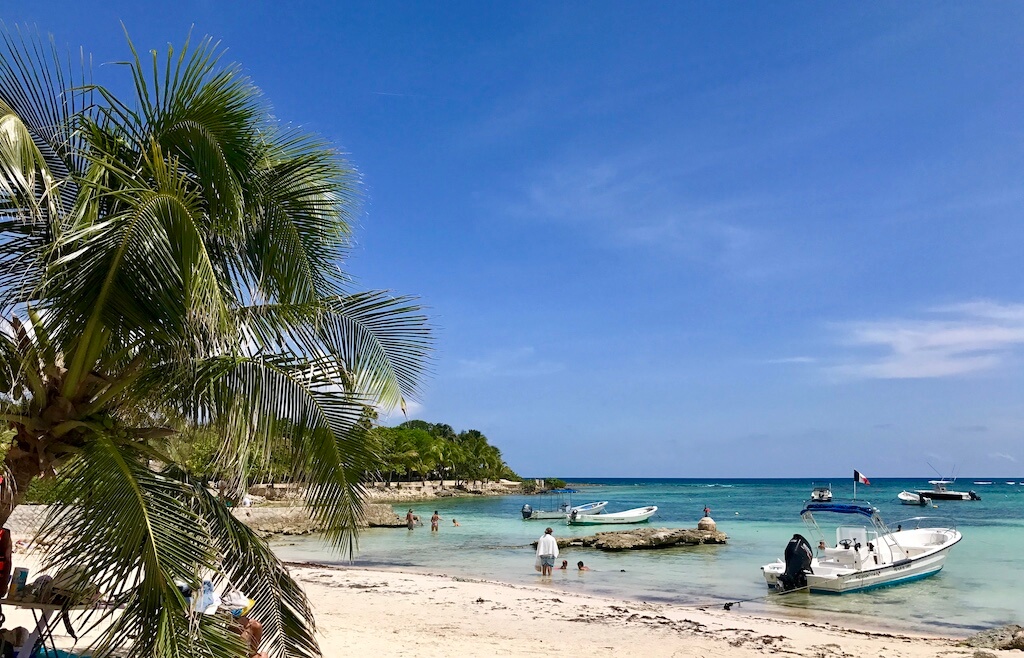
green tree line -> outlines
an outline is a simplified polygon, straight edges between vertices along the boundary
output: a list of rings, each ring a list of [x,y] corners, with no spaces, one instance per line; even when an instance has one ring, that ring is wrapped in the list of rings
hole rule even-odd
[[[490,444],[486,436],[478,430],[472,429],[456,432],[449,424],[431,423],[421,420],[411,420],[394,427],[375,426],[368,431],[380,454],[380,470],[369,475],[371,480],[383,482],[390,487],[393,483],[418,479],[424,482],[429,479],[454,480],[456,487],[468,482],[503,478],[517,480],[521,479],[504,461],[499,448]]]

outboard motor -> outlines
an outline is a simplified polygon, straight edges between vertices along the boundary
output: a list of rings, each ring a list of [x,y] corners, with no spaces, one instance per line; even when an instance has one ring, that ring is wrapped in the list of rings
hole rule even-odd
[[[522,515],[524,519],[530,519],[532,515],[533,510],[531,504],[524,504],[521,511]]]
[[[980,501],[981,497],[973,490],[969,490],[968,493],[970,500],[976,501]]]
[[[807,586],[806,573],[812,573],[811,564],[813,553],[812,547],[806,539],[801,534],[794,534],[793,538],[788,543],[784,553],[786,570],[778,579],[783,592]]]

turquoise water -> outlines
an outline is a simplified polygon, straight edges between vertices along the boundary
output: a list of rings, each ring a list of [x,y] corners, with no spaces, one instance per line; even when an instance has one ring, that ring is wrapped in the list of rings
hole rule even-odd
[[[939,575],[917,582],[863,593],[838,596],[808,595],[768,596],[759,567],[780,557],[791,534],[805,530],[798,514],[812,487],[812,480],[577,480],[574,504],[607,499],[609,512],[655,504],[660,508],[648,524],[657,527],[694,527],[707,504],[720,530],[730,535],[727,545],[607,554],[590,549],[563,549],[561,557],[573,564],[583,559],[593,572],[558,572],[546,586],[559,590],[656,602],[717,606],[727,601],[753,599],[742,604],[744,610],[794,617],[838,621],[864,615],[870,625],[961,636],[994,625],[1024,622],[1024,562],[1018,557],[1024,549],[1024,486],[1005,484],[1005,478],[985,487],[961,478],[952,489],[978,491],[982,501],[940,501],[931,509],[900,505],[895,496],[903,489],[929,488],[925,479],[873,479],[871,486],[858,485],[858,499],[874,503],[889,526],[909,517],[925,515],[952,519],[963,535]],[[530,545],[551,524],[557,536],[581,536],[610,528],[569,526],[553,521],[522,521],[519,511],[524,503],[545,509],[539,496],[448,499],[410,505],[428,526],[415,529],[371,529],[361,533],[355,566],[392,567],[533,585],[541,583]],[[348,564],[313,537],[279,539],[273,547],[284,559]],[[831,482],[836,500],[852,498],[852,481]],[[438,533],[430,533],[427,520],[436,508],[444,519]],[[452,527],[451,518],[458,519],[462,527]]]

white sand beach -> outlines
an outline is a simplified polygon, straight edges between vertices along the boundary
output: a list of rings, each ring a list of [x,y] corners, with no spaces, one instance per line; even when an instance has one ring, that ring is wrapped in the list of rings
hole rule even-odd
[[[859,658],[870,657],[903,658],[966,657],[976,655],[973,649],[956,646],[957,638],[932,637],[804,620],[768,618],[734,608],[730,611],[583,596],[545,587],[538,576],[538,586],[522,586],[443,575],[306,564],[291,566],[290,571],[306,590],[315,611],[323,656],[355,655],[436,657],[499,656],[548,656],[569,651],[571,655],[620,657],[624,654],[648,657],[739,657],[778,654],[811,658]],[[29,611],[5,607],[9,625],[33,626]],[[76,644],[60,627],[54,637],[59,647],[70,648]],[[97,636],[95,630],[77,643],[81,649]],[[23,563],[38,566],[32,556],[19,556]]]
[[[306,590],[315,608],[324,656],[351,655],[446,657],[485,656],[623,656],[668,657],[759,656],[778,653],[792,656],[860,658],[864,657],[909,658],[973,656],[975,650],[956,646],[956,639],[856,629],[818,622],[765,618],[751,615],[738,608],[729,611],[614,600],[569,594],[540,586],[528,587],[439,575],[307,565],[292,568],[292,573]]]

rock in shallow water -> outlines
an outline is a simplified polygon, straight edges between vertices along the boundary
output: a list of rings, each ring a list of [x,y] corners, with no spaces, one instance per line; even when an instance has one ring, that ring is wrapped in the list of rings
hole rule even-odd
[[[558,546],[562,548],[573,546],[580,547],[590,547],[606,551],[614,551],[656,549],[707,544],[725,544],[728,538],[725,533],[709,530],[674,528],[641,528],[627,530],[599,532],[592,536],[582,537],[557,538]]]

